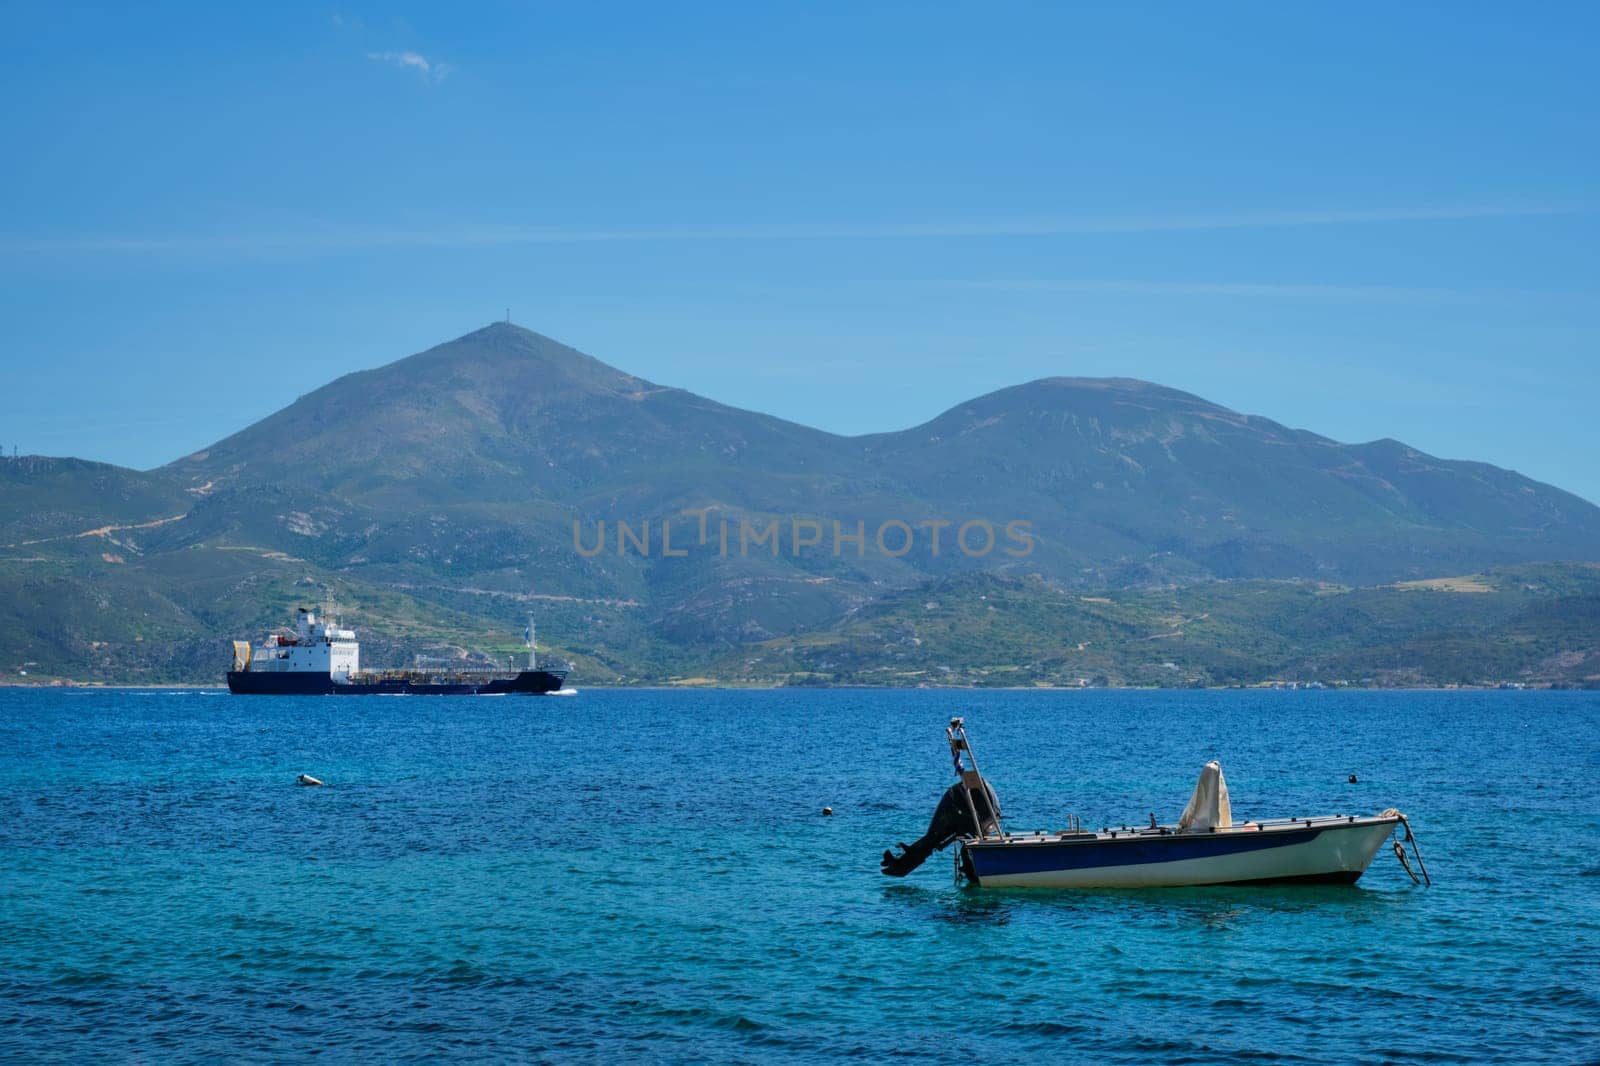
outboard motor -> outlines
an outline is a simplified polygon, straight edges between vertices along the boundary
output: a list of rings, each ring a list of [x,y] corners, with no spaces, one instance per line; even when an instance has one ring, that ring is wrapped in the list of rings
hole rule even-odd
[[[987,782],[980,782],[981,787],[970,790],[963,781],[949,787],[939,801],[927,831],[921,838],[909,844],[899,843],[900,854],[885,850],[880,869],[887,876],[903,877],[920,867],[935,850],[942,850],[959,837],[979,834],[977,827],[981,825],[983,835],[996,831],[998,802]],[[973,803],[968,803],[969,793]]]
[[[955,840],[967,836],[981,837],[1000,830],[1001,809],[994,791],[979,773],[964,731],[963,718],[952,718],[946,732],[959,781],[945,791],[936,808],[926,833],[912,844],[899,843],[900,854],[888,849],[882,854],[881,869],[886,876],[903,877],[920,867],[935,850],[942,850]],[[971,766],[964,765],[963,753]]]

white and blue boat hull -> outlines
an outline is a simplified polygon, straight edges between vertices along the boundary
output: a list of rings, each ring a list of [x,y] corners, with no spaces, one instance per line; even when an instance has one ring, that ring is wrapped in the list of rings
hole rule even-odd
[[[963,842],[962,867],[973,881],[987,887],[1118,888],[1306,882],[1351,884],[1360,878],[1401,819],[1381,814],[1373,817],[1335,817],[1254,824],[1210,831],[1130,830],[1036,836],[984,837]]]

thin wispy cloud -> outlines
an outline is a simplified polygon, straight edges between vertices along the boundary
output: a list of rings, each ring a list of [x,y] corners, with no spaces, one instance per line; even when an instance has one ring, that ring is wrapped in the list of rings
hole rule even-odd
[[[407,50],[403,51],[366,52],[366,58],[373,61],[389,64],[418,73],[427,81],[442,82],[453,68],[448,63],[432,63],[423,55],[414,51]]]
[[[1126,279],[966,279],[899,282],[910,287],[924,287],[1034,293],[1050,293],[1096,295],[1172,296],[1311,299],[1315,300],[1400,302],[1446,300],[1492,295],[1527,294],[1521,290],[1483,290],[1420,286],[1305,283],[1214,282],[1210,281],[1150,281]]]
[[[1221,213],[1208,215],[1101,218],[1080,217],[886,224],[834,224],[826,223],[588,227],[547,227],[489,224],[428,228],[340,227],[239,234],[103,235],[38,238],[0,238],[0,253],[128,253],[312,255],[404,248],[435,249],[602,242],[695,241],[811,241],[959,239],[1147,234],[1423,222],[1443,222],[1581,214],[1589,212],[1589,206],[1565,204]],[[411,69],[436,80],[450,67],[429,62],[416,52],[373,53],[371,57]]]

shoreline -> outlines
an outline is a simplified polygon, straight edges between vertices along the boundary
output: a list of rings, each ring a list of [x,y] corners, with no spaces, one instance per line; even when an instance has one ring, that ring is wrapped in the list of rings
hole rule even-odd
[[[993,686],[955,685],[917,685],[909,686],[854,684],[829,685],[821,684],[791,685],[755,682],[747,684],[728,683],[686,685],[669,683],[629,684],[595,683],[576,687],[579,692],[586,690],[683,692],[700,691],[802,691],[811,690],[904,692],[919,691],[942,692],[1135,692],[1158,693],[1183,692],[1260,692],[1264,693],[1343,692],[1508,692],[1539,691],[1597,692],[1600,686],[1566,685],[1532,682],[1510,686],[1499,684],[1446,684],[1405,686],[1363,685],[1319,686],[1264,683],[1224,686],[1071,686],[1025,685]],[[228,691],[226,684],[143,683],[55,680],[47,682],[17,682],[0,680],[0,690]]]

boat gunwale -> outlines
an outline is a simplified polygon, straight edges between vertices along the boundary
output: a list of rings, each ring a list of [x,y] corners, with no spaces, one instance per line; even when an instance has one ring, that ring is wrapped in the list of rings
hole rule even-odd
[[[1066,847],[1096,844],[1118,844],[1189,841],[1246,835],[1256,837],[1373,826],[1382,824],[1397,825],[1403,820],[1399,815],[1379,814],[1375,815],[1331,815],[1306,818],[1262,819],[1227,827],[1209,827],[1203,830],[1180,830],[1173,826],[1150,828],[1127,827],[1101,830],[1039,834],[993,834],[980,837],[970,835],[959,840],[964,847],[982,849],[1017,847]]]

